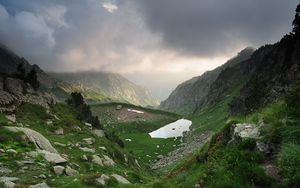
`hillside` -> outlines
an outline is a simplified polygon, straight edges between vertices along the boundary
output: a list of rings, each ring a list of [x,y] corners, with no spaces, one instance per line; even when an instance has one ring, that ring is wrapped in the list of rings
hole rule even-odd
[[[206,99],[211,97],[208,94],[211,86],[218,77],[221,72],[228,67],[232,67],[239,63],[244,61],[250,58],[254,51],[253,48],[248,47],[243,50],[237,54],[237,56],[233,58],[221,66],[211,71],[206,72],[202,75],[191,79],[180,84],[170,95],[165,101],[161,102],[160,107],[162,109],[182,114],[187,114],[191,113],[199,107]]]
[[[83,94],[86,95],[88,100],[94,100],[100,96],[105,96],[113,101],[126,102],[131,103],[136,105],[149,106],[157,106],[158,102],[146,89],[131,82],[119,74],[104,72],[77,72],[75,73],[50,73],[51,76],[57,79],[65,82],[69,84],[74,88],[80,89]],[[85,93],[94,93],[94,95],[90,94]],[[67,90],[69,88],[62,87]]]

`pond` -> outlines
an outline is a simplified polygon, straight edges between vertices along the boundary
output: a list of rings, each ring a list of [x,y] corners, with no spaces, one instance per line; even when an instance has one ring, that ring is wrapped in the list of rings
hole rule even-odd
[[[183,132],[188,131],[189,131],[189,127],[192,125],[192,121],[185,119],[180,119],[172,123],[165,125],[165,126],[158,129],[154,131],[149,133],[149,134],[151,137],[152,138],[168,138],[177,137],[181,137],[183,136]]]

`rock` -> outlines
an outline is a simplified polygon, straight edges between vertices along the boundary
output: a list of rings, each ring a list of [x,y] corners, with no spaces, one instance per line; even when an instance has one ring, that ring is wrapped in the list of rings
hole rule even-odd
[[[72,167],[67,166],[67,168],[65,170],[66,175],[69,176],[76,176],[80,173],[78,171],[71,168]]]
[[[117,105],[116,108],[116,110],[121,110],[122,109],[122,105]]]
[[[0,182],[3,183],[4,183],[4,187],[7,188],[14,188],[16,184],[14,182],[18,181],[19,179],[20,178],[12,177],[0,177]]]
[[[102,161],[105,166],[114,166],[116,164],[109,156],[105,155],[102,156],[104,157],[103,161]]]
[[[38,152],[34,151],[30,151],[32,152],[28,152],[27,155],[32,158],[35,158],[39,155]]]
[[[78,148],[84,152],[86,152],[95,153],[95,149],[94,148],[90,149],[92,148],[82,147],[80,147]]]
[[[63,128],[59,128],[53,132],[55,133],[53,134],[60,135],[64,135],[64,129]]]
[[[54,123],[50,120],[49,120],[47,121],[46,122],[47,125],[52,125]]]
[[[29,188],[51,188],[45,183],[42,183],[38,184],[29,186]]]
[[[106,151],[107,150],[106,147],[102,146],[100,146],[99,149]]]
[[[92,158],[92,162],[101,166],[104,166],[102,160],[99,156],[95,155],[93,155]]]
[[[67,162],[67,160],[59,155],[60,154],[54,153],[52,153],[44,150],[40,150],[39,152],[42,156],[44,159],[53,164],[59,164]]]
[[[164,158],[164,156],[162,155],[158,155],[157,158],[160,159]]]
[[[65,169],[65,167],[57,165],[58,166],[54,166],[53,168],[53,172],[54,171],[56,175],[62,175]]]
[[[91,145],[95,143],[95,139],[93,138],[86,138],[82,140],[89,145]]]
[[[81,159],[84,161],[88,161],[88,159],[86,155],[82,155],[84,156],[81,156]]]
[[[66,147],[68,145],[64,144],[58,142],[54,142],[54,145],[57,146]]]
[[[74,129],[78,131],[82,131],[82,130],[79,126],[75,126]]]
[[[90,129],[92,129],[92,124],[85,122],[84,124]]]
[[[5,153],[5,150],[0,148],[0,153]]]
[[[4,175],[2,174],[8,174],[12,173],[12,170],[9,169],[4,167],[0,167],[0,174]]]
[[[93,134],[98,137],[104,137],[105,135],[104,131],[99,129],[96,129],[92,131]]]
[[[44,136],[37,132],[28,128],[14,127],[4,127],[7,129],[14,132],[23,132],[28,138],[32,143],[34,143],[37,149],[45,150],[52,153],[58,153],[56,149],[52,146],[48,139],[47,140]]]
[[[243,139],[245,138],[249,138],[258,139],[260,135],[260,130],[261,126],[256,124],[252,124],[244,123],[243,124],[239,124],[233,125],[233,136],[235,137],[239,137]]]
[[[267,144],[257,141],[256,144],[256,146],[258,150],[266,155],[273,153],[272,152],[272,148]]]
[[[5,151],[8,153],[17,154],[17,151],[13,149],[9,149]]]
[[[124,184],[131,184],[127,179],[117,174],[112,174],[111,176],[115,178],[119,183]]]
[[[6,181],[2,182],[4,183],[4,188],[14,188],[16,184],[10,181]]]
[[[104,174],[102,174],[101,177],[96,179],[96,183],[101,184],[99,185],[105,186],[106,185],[106,181],[110,179],[110,177]]]
[[[13,113],[12,115],[6,115],[6,118],[10,121],[14,123],[16,122],[16,117]]]
[[[40,177],[38,178],[45,179],[47,178],[46,175],[42,174],[38,176]]]
[[[5,82],[6,90],[10,93],[20,96],[21,95],[23,95],[24,87],[24,82],[22,80],[8,77],[9,78],[6,78]]]

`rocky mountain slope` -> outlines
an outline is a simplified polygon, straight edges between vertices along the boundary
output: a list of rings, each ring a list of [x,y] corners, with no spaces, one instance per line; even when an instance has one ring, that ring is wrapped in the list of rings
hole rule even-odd
[[[238,53],[238,55],[227,62],[223,65],[211,71],[206,72],[202,75],[191,79],[179,85],[170,95],[166,100],[161,103],[160,108],[165,110],[172,111],[177,113],[186,114],[191,113],[199,107],[206,99],[211,97],[208,94],[211,86],[218,77],[221,72],[228,67],[232,67],[239,63],[244,61],[250,58],[254,51],[253,48],[248,47]]]
[[[84,95],[87,93],[94,93],[94,95],[92,94],[87,95],[87,99],[92,99],[99,96],[99,95],[106,96],[112,100],[115,101],[133,103],[131,104],[146,106],[157,106],[158,102],[146,89],[131,82],[119,74],[104,72],[77,72],[75,73],[50,73],[51,76],[58,79],[63,81],[69,84],[74,88],[80,89]]]

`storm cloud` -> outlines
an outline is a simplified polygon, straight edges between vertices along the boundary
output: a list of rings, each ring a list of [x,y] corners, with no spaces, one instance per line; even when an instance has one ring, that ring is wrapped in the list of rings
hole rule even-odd
[[[47,71],[60,71],[101,70],[121,73],[139,84],[149,86],[152,91],[157,92],[161,99],[166,97],[172,88],[184,80],[203,73],[223,63],[243,48],[247,46],[258,47],[263,44],[276,42],[285,34],[291,31],[291,24],[298,1],[294,0],[285,1],[281,0],[253,0],[249,1],[233,0],[28,0],[24,1],[16,0],[0,0],[0,42],[27,59],[33,64],[37,64]],[[158,82],[162,89],[158,91]],[[151,77],[156,77],[155,83]]]
[[[187,54],[198,56],[210,56],[219,55],[227,51],[246,45],[260,46],[266,43],[272,43],[277,41],[281,36],[290,31],[292,21],[294,14],[294,10],[298,2],[297,0],[281,1],[283,0],[252,0],[248,1],[234,0],[149,0],[136,0],[140,6],[149,29],[161,34],[165,47]]]

